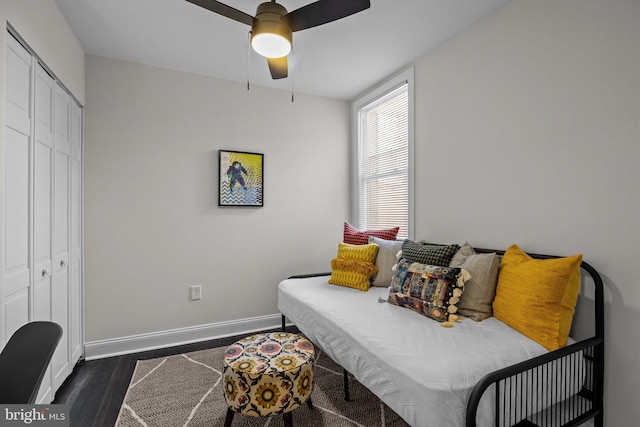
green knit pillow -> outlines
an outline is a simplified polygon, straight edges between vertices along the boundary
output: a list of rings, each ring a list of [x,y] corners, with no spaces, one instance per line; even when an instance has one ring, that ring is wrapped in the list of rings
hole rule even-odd
[[[459,249],[459,245],[455,244],[451,245],[438,245],[422,244],[406,239],[402,245],[402,257],[412,261],[424,264],[439,266],[449,266],[450,263],[453,256]]]

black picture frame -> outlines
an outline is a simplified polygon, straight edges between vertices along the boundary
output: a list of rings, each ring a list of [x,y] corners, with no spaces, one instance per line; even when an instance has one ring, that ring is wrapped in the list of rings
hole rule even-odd
[[[230,150],[219,150],[218,199],[218,206],[239,206],[262,207],[264,204],[264,154],[260,153],[249,152]]]

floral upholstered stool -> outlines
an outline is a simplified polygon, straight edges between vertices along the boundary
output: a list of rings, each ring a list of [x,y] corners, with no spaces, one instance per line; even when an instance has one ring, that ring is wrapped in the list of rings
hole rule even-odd
[[[236,412],[245,415],[262,417],[282,413],[285,426],[292,427],[291,412],[306,402],[312,408],[310,396],[313,389],[313,366],[315,355],[313,344],[301,335],[282,332],[253,335],[240,340],[229,346],[225,354],[223,371],[224,383],[224,395],[228,408],[224,426],[229,427]]]

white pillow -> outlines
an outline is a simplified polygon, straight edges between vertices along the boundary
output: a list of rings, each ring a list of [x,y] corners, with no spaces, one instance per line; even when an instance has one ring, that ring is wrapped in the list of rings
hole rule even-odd
[[[379,248],[375,262],[375,264],[378,268],[378,273],[373,277],[372,286],[382,287],[386,287],[390,286],[391,280],[393,273],[392,268],[398,261],[396,255],[402,248],[403,240],[386,240],[373,236],[369,236],[368,242],[377,244]]]

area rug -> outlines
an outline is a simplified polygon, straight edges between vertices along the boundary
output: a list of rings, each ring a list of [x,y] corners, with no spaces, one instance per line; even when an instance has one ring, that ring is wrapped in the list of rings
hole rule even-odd
[[[116,427],[200,427],[223,426],[227,408],[223,397],[222,380],[223,357],[226,347],[221,347],[162,358],[138,361],[116,423]],[[314,373],[315,383],[312,395],[313,409],[305,405],[292,412],[293,425],[303,427],[350,427],[354,426],[371,427],[408,427],[407,423],[383,403],[372,393],[354,379],[350,378],[350,402],[343,401],[343,369],[327,356],[318,351]],[[275,427],[284,425],[282,415],[275,415],[265,418],[257,418],[235,414],[232,427]]]

